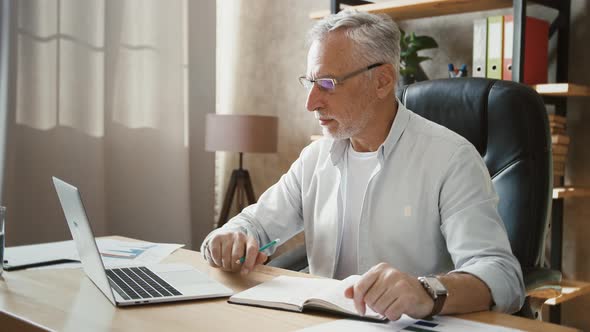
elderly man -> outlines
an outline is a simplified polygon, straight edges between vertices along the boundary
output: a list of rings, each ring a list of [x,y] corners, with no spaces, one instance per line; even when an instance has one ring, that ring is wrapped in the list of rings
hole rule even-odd
[[[498,198],[493,188],[489,174],[476,149],[465,139],[445,128],[427,120],[406,109],[394,95],[399,68],[399,30],[390,17],[350,11],[344,11],[319,21],[310,32],[311,45],[307,60],[307,74],[299,79],[308,92],[306,108],[315,115],[326,137],[306,147],[287,173],[261,196],[259,202],[249,207],[206,238],[201,249],[210,265],[246,274],[268,257],[257,249],[275,238],[286,239],[304,229],[310,273],[327,277],[344,278],[353,274],[362,274],[362,278],[345,292],[345,296],[352,298],[358,311],[364,313],[367,306],[395,321],[404,313],[417,319],[437,314],[462,313],[490,309],[506,312],[516,312],[524,302],[524,287],[520,265],[512,253],[503,223],[497,211]],[[246,256],[243,265],[237,260]]]

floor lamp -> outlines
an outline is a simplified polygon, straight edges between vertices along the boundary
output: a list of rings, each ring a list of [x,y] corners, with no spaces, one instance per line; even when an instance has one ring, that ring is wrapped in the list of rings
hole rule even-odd
[[[219,227],[223,226],[228,220],[234,196],[238,196],[238,208],[240,212],[243,207],[244,195],[247,199],[248,205],[255,203],[256,201],[249,173],[243,166],[243,153],[272,153],[277,152],[278,118],[273,116],[239,115],[208,114],[206,120],[206,132],[205,147],[207,151],[226,151],[239,153],[239,168],[233,170],[224,199],[222,208],[217,225]]]

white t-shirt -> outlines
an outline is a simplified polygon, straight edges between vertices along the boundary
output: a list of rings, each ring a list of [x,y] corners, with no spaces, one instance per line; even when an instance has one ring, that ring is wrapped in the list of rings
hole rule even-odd
[[[335,275],[335,279],[343,279],[353,274],[358,274],[358,249],[359,227],[364,198],[368,183],[378,163],[377,155],[379,151],[369,152],[356,152],[350,143],[347,149],[347,171],[344,179],[346,200],[344,204],[345,208],[343,216],[343,224],[342,231],[341,248]]]

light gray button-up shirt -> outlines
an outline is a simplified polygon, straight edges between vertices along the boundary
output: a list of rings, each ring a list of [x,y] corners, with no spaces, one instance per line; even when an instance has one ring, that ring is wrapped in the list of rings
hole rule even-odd
[[[497,211],[498,199],[485,164],[473,145],[457,134],[408,110],[398,101],[398,111],[388,137],[379,149],[378,164],[369,182],[362,202],[358,244],[358,273],[362,274],[380,262],[386,262],[399,270],[415,276],[461,271],[474,275],[489,286],[495,304],[493,310],[514,313],[523,305],[525,293],[520,265],[512,253],[504,225]],[[345,205],[342,181],[346,175],[345,150],[350,140],[335,140],[324,138],[306,147],[287,173],[261,196],[258,202],[248,207],[221,228],[211,233],[204,243],[217,231],[238,230],[254,236],[262,245],[278,237],[284,240],[304,230],[310,273],[327,277],[334,277],[341,242],[342,216]]]

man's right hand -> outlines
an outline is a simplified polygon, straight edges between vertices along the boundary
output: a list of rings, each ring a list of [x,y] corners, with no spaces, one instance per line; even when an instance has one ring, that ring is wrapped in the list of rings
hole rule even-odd
[[[267,259],[267,255],[258,251],[259,246],[255,238],[240,232],[227,232],[213,235],[209,240],[206,249],[205,257],[211,266],[221,268],[225,271],[230,271],[235,272],[239,271],[244,275],[250,272],[256,265],[264,263]],[[245,257],[244,263],[240,264],[240,257]]]

